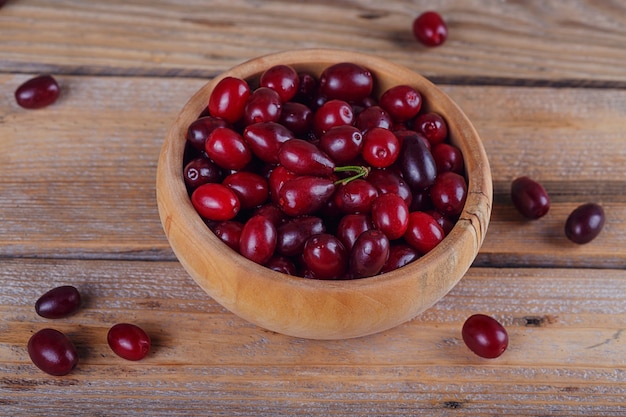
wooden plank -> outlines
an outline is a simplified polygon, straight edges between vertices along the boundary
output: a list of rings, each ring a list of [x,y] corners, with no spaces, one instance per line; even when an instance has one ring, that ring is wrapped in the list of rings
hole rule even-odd
[[[176,262],[140,262],[4,259],[0,261],[0,329],[0,404],[8,415],[78,415],[85,409],[104,415],[116,414],[121,406],[139,415],[191,415],[210,411],[212,415],[282,415],[286,413],[344,415],[414,415],[420,412],[436,415],[482,416],[535,416],[549,402],[551,416],[621,416],[626,410],[626,345],[624,341],[626,314],[626,270],[609,270],[472,268],[461,282],[435,306],[408,323],[381,334],[352,340],[318,341],[291,338],[260,329],[232,315],[200,291]],[[24,345],[35,330],[51,326],[63,331],[75,342],[80,356],[79,368],[66,377],[53,377],[41,373],[30,362]],[[480,359],[467,350],[459,334],[464,318],[478,312],[494,315],[507,327],[511,345],[502,357],[494,360]],[[124,320],[144,326],[154,340],[153,352],[141,362],[127,362],[115,356],[105,344],[108,327]],[[69,318],[53,321],[36,316],[33,305],[37,297],[54,285],[74,284],[86,298],[82,310]]]
[[[281,0],[259,2],[242,0],[211,2],[190,2],[134,0],[130,1],[115,0],[104,3],[69,0],[52,4],[43,0],[10,1],[0,12],[0,68],[4,71],[85,74],[116,74],[178,76],[212,76],[235,64],[259,55],[287,49],[319,47],[346,49],[377,54],[433,77],[466,82],[509,83],[511,79],[533,84],[548,82],[582,85],[626,85],[626,73],[622,70],[626,57],[626,4],[619,2],[589,2],[581,0],[552,4],[539,1],[519,2],[492,2],[477,0],[437,4],[437,9],[449,24],[449,39],[443,47],[426,49],[416,42],[411,31],[413,18],[431,6],[407,0],[381,3],[376,1],[342,2],[339,13],[336,2],[320,1],[297,2]]]

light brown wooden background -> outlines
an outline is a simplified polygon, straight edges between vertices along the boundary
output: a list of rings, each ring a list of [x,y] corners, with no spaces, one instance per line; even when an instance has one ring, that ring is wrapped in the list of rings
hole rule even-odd
[[[232,415],[625,416],[626,409],[626,3],[619,1],[520,2],[516,1],[315,1],[80,1],[9,0],[0,13],[0,415],[165,415]],[[176,261],[163,234],[156,209],[154,182],[158,153],[167,128],[190,95],[215,74],[257,55],[288,49],[311,47],[341,48],[375,54],[418,71],[438,83],[466,112],[482,137],[491,162],[495,194],[493,215],[487,238],[474,266],[449,295],[416,319],[382,334],[360,339],[328,342],[294,339],[257,328],[232,315],[202,293]],[[65,331],[79,347],[79,369],[64,378],[45,375],[31,364],[24,346],[32,333],[46,326]],[[466,317],[477,312],[491,314],[508,327],[511,343],[506,353],[496,361],[478,358],[464,347],[459,331]],[[511,206],[508,191],[512,178],[527,174],[543,183],[552,198],[551,212],[538,222],[523,221]],[[155,340],[152,354],[136,364],[116,357],[105,344],[108,327],[123,320],[143,326]],[[563,235],[563,222],[574,207],[590,200],[604,205],[608,222],[598,239],[585,246],[572,245]],[[59,284],[74,284],[86,296],[85,306],[76,316],[53,322],[36,316],[33,304],[40,294]],[[62,86],[62,98],[50,108],[30,112],[17,107],[12,93],[21,82],[38,73],[53,73]],[[418,13],[435,6],[449,24],[450,39],[440,48],[426,49],[412,39],[411,22]]]

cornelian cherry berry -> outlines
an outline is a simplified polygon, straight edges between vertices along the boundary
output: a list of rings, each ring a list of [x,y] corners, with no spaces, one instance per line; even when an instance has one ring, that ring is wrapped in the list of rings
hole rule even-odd
[[[235,123],[243,116],[245,107],[247,100],[250,95],[250,89],[248,84],[243,80],[233,77],[226,77],[218,82],[213,90],[209,99],[208,108],[211,115],[225,120],[230,123]]]
[[[448,29],[441,15],[433,11],[428,11],[419,15],[413,22],[413,32],[416,39],[424,45],[430,47],[438,46],[444,43],[448,35]]]
[[[42,75],[29,79],[18,87],[15,92],[15,98],[19,106],[28,109],[39,109],[53,104],[58,98],[60,94],[60,88],[56,80],[50,75]]]
[[[107,335],[107,342],[114,353],[124,359],[132,361],[137,361],[142,359],[149,353],[151,346],[151,340],[149,336],[143,329],[136,325],[128,323],[118,323],[110,328]]]
[[[478,356],[485,358],[496,358],[503,354],[507,348],[509,340],[508,335],[505,329],[498,321],[491,317],[483,314],[476,314],[469,317],[465,322],[462,328],[462,337],[467,347]]]

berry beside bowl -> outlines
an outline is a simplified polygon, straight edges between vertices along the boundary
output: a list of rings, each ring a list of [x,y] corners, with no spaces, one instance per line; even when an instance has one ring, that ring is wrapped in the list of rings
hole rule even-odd
[[[176,256],[186,271],[209,296],[236,315],[267,330],[295,337],[325,340],[354,338],[385,331],[412,319],[444,297],[459,281],[471,266],[484,240],[491,215],[492,195],[492,182],[488,159],[478,134],[461,109],[443,92],[425,78],[406,68],[374,56],[349,51],[312,49],[281,52],[252,59],[217,76],[201,88],[186,104],[167,133],[158,162],[156,190],[159,213],[166,236]],[[246,257],[215,234],[193,205],[183,174],[187,148],[188,127],[206,112],[211,94],[220,81],[228,77],[247,81],[256,88],[263,73],[269,69],[284,65],[319,78],[324,70],[338,63],[352,63],[367,69],[375,80],[371,96],[380,103],[382,94],[395,86],[411,86],[421,94],[421,112],[439,114],[447,124],[448,134],[447,143],[461,150],[463,161],[463,173],[467,189],[463,206],[439,243],[418,259],[398,268],[386,268],[374,275],[352,279],[318,279],[284,273],[255,262],[253,249]],[[329,233],[315,235],[316,241],[335,240]],[[380,271],[380,266],[359,265],[357,270]],[[294,148],[307,148],[307,144],[295,143]],[[235,115],[229,123],[240,117],[244,119],[252,116]],[[383,234],[371,232],[370,237]]]

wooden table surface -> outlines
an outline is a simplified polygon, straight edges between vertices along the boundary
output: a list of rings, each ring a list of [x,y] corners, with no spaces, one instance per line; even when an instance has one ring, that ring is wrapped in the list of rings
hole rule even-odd
[[[445,0],[435,6],[449,24],[449,38],[443,46],[428,49],[415,42],[410,28],[414,17],[434,4],[424,1],[158,0],[9,0],[0,11],[0,416],[180,416],[203,415],[278,416],[282,415],[511,416],[626,416],[626,2],[620,0],[551,2],[531,1]],[[162,231],[155,202],[155,170],[165,132],[191,94],[219,72],[260,54],[309,47],[340,48],[374,54],[416,70],[441,86],[466,112],[484,141],[494,180],[494,208],[486,240],[470,271],[448,295],[416,319],[384,333],[352,340],[317,341],[292,338],[258,328],[230,313],[202,292],[177,262]],[[81,360],[76,370],[63,378],[46,375],[32,364],[25,348],[30,335],[47,326],[64,331],[76,344]],[[465,319],[476,312],[493,315],[507,327],[510,347],[498,360],[481,359],[465,348],[459,331]],[[549,215],[538,221],[523,221],[510,203],[509,190],[512,178],[529,175],[544,184],[553,201]],[[140,362],[128,362],[114,355],[105,342],[107,330],[118,321],[140,324],[154,339],[152,354]],[[598,238],[585,246],[569,243],[562,232],[566,217],[577,205],[595,201],[606,209],[606,226]],[[86,300],[77,315],[56,321],[40,318],[34,311],[35,300],[44,292],[62,283],[77,286]],[[55,75],[63,91],[56,104],[41,110],[22,110],[12,95],[22,82],[41,72]]]

